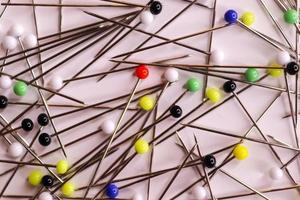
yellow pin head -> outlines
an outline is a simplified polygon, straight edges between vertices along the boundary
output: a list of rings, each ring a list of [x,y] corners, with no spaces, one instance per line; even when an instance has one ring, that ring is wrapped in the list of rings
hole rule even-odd
[[[62,192],[64,196],[68,197],[72,196],[75,190],[75,186],[72,182],[68,182],[66,183],[62,186],[61,191]]]
[[[148,152],[149,150],[149,145],[147,141],[143,139],[141,139],[141,138],[137,140],[134,145],[135,149],[135,151],[139,154],[143,154]]]
[[[217,103],[219,102],[221,98],[221,94],[219,89],[214,87],[210,87],[212,88],[207,88],[206,93],[206,97],[213,103]]]
[[[56,171],[58,174],[62,174],[66,173],[69,167],[69,165],[67,161],[65,160],[61,160],[57,162],[56,167]]]
[[[141,97],[139,100],[139,104],[140,108],[146,111],[149,111],[153,109],[155,105],[155,101],[154,98],[151,97],[146,95],[146,96]]]
[[[43,175],[41,171],[39,170],[35,170],[31,171],[28,177],[28,181],[30,184],[30,185],[34,186],[38,186],[41,182]]]
[[[275,78],[277,78],[283,75],[283,69],[273,69],[269,68],[271,69],[267,69],[267,73],[271,76]],[[269,66],[272,67],[282,67],[281,65],[275,62],[271,62]]]
[[[233,151],[233,155],[234,155],[236,159],[241,160],[242,160],[246,159],[249,155],[249,153],[247,147],[241,144],[237,144],[239,145],[236,145]]]
[[[240,21],[241,19],[242,23],[246,25],[247,26],[251,26],[255,21],[255,15],[251,12],[247,11],[249,12],[242,13],[244,14],[242,15]]]

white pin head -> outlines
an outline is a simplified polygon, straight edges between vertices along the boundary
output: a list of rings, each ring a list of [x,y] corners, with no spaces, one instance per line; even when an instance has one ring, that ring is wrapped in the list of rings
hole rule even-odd
[[[26,48],[32,48],[36,46],[37,44],[37,37],[35,35],[31,34],[27,34],[23,39],[24,40],[22,40],[25,47]]]
[[[3,75],[0,77],[0,88],[3,89],[9,89],[11,87],[12,83],[12,81],[10,77]]]
[[[14,50],[17,46],[18,42],[17,42],[16,38],[15,38],[11,36],[5,36],[2,41],[2,45],[5,50],[9,50],[10,51]]]
[[[179,80],[179,74],[177,70],[173,68],[168,68],[164,73],[164,77],[167,81],[173,83],[171,82],[175,82]]]
[[[141,196],[143,195],[137,192],[136,191],[132,197],[132,200],[144,200],[143,196]]]
[[[115,129],[115,125],[113,121],[109,120],[106,120],[102,122],[101,127],[102,131],[106,134],[111,134],[113,133]]]
[[[20,24],[16,24],[12,26],[9,31],[9,35],[13,36],[14,37],[19,37],[24,33],[24,29],[23,26],[19,25]]]
[[[43,192],[39,195],[38,199],[41,200],[53,200],[53,199],[52,195],[48,192]]]
[[[284,51],[281,51],[277,54],[276,59],[277,63],[283,65],[284,65],[290,62],[291,60],[291,58],[288,52]]]
[[[223,63],[224,59],[225,55],[224,57],[224,52],[220,50],[213,50],[211,53],[210,57],[211,63],[215,65],[219,65]]]
[[[197,199],[202,200],[206,199],[207,195],[207,192],[205,188],[198,185],[194,187],[192,191],[193,196]]]
[[[282,178],[283,177],[283,173],[282,169],[281,169],[277,167],[274,167],[270,169],[269,172],[270,177],[274,180],[278,180]]]
[[[153,14],[149,11],[143,11],[140,15],[140,20],[142,23],[143,24],[147,26],[151,24],[153,22],[154,18]]]
[[[48,83],[48,85],[51,89],[56,90],[60,89],[63,85],[63,79],[61,77],[57,76],[53,76]]]
[[[23,154],[24,150],[23,146],[21,144],[17,142],[12,142],[14,143],[10,144],[10,146],[9,146],[7,151],[9,156],[15,158],[19,157]]]

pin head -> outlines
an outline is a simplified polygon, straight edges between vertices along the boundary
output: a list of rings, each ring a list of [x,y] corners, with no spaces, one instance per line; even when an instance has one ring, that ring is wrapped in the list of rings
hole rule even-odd
[[[249,82],[256,82],[259,78],[259,73],[257,69],[255,68],[248,68],[245,73],[245,79]]]
[[[28,181],[30,185],[34,186],[38,186],[41,183],[42,179],[43,176],[41,171],[39,170],[33,170],[35,171],[31,171],[28,177]]]
[[[49,122],[49,118],[47,114],[46,113],[42,113],[38,115],[37,122],[38,120],[39,125],[43,126],[47,126]]]
[[[247,147],[241,144],[237,144],[234,149],[233,151],[233,155],[234,155],[236,159],[241,160],[242,160],[246,159],[249,155],[249,153]]]
[[[236,23],[238,19],[238,15],[236,11],[231,9],[227,11],[226,11],[224,15],[224,17],[225,21],[231,24],[234,23]]]
[[[241,19],[242,23],[246,25],[247,26],[251,26],[255,21],[255,15],[251,12],[248,11],[248,12],[243,13],[242,17],[241,15]]]
[[[65,174],[67,171],[69,167],[69,165],[67,161],[65,160],[61,160],[57,162],[56,167],[56,172],[59,174]]]
[[[135,151],[139,154],[143,154],[148,152],[149,150],[149,143],[145,140],[140,138],[140,139],[137,140],[134,145],[135,149]]]
[[[210,55],[210,60],[212,64],[217,65],[221,65],[224,60],[224,52],[220,50],[213,50]]]
[[[173,105],[170,109],[170,113],[172,117],[176,118],[180,118],[181,117],[183,112],[182,111],[181,107],[177,105]]]
[[[186,86],[185,84],[187,90],[191,92],[198,92],[196,91],[200,90],[201,86],[200,80],[196,78],[191,78],[186,82]]]
[[[147,11],[143,11],[140,15],[140,20],[142,23],[143,24],[147,26],[151,24],[153,22],[154,18],[153,14],[150,12],[146,10]]]
[[[9,31],[9,34],[14,37],[19,37],[24,33],[24,29],[23,26],[22,26],[18,24],[14,24],[13,27],[12,25]]]
[[[63,79],[59,76],[54,76],[49,80],[48,85],[49,87],[54,90],[59,90],[62,86],[63,88]]]
[[[22,120],[21,125],[23,130],[27,132],[31,131],[34,127],[33,121],[31,119],[27,118],[26,118]]]
[[[41,182],[44,187],[49,187],[53,186],[54,181],[53,177],[49,175],[45,175],[44,177],[43,175]]]
[[[27,34],[23,39],[24,40],[22,40],[25,47],[28,48],[32,48],[36,46],[37,44],[37,37],[35,35],[31,34]]]
[[[162,9],[162,4],[158,1],[153,1],[150,6],[150,11],[153,15],[157,15],[161,13]]]
[[[215,167],[216,163],[216,160],[214,156],[209,154],[209,155],[204,156],[203,160],[204,166],[208,168],[212,168]]]
[[[27,92],[28,88],[27,84],[25,84],[25,83],[21,81],[17,81],[14,86],[13,89],[14,93],[18,96],[25,96]]]
[[[276,58],[276,62],[279,64],[284,65],[290,62],[291,58],[288,52],[284,51],[280,51],[277,55]]]
[[[135,72],[136,76],[140,79],[146,79],[148,77],[149,73],[148,67],[145,65],[140,65],[136,68]]]
[[[10,51],[14,50],[17,46],[18,42],[17,42],[16,38],[15,38],[11,36],[5,36],[2,41],[2,45],[5,50],[9,50]]]
[[[53,200],[53,199],[52,195],[48,192],[43,192],[39,195],[38,200]]]
[[[111,183],[109,183],[106,187],[106,192],[105,192],[108,197],[113,199],[117,197],[119,193],[119,189],[115,184]]]
[[[23,154],[24,150],[24,147],[18,142],[12,142],[14,143],[10,144],[7,150],[9,156],[13,158],[15,158],[19,157]]]
[[[284,19],[286,23],[290,24],[294,24],[298,22],[299,15],[297,11],[293,9],[288,9],[288,10],[284,12]]]
[[[285,70],[288,74],[292,75],[296,75],[298,73],[299,69],[299,65],[295,62],[289,62],[286,66]]]
[[[64,196],[68,197],[72,196],[75,191],[75,186],[72,182],[68,182],[64,184],[63,185],[61,189],[61,193],[62,192]]]
[[[7,107],[8,101],[7,97],[6,97],[2,95],[0,95],[0,109],[3,109]]]
[[[11,87],[12,83],[12,81],[10,77],[3,75],[1,75],[0,80],[0,88],[3,89],[9,89]]]
[[[236,83],[234,81],[230,80],[228,81],[226,81],[223,85],[223,89],[226,93],[230,93],[234,91],[235,91],[236,87]]]
[[[206,93],[206,97],[213,103],[217,103],[219,102],[221,98],[221,94],[219,89],[215,87],[209,87],[208,89],[207,87]]]
[[[203,200],[206,199],[207,195],[207,192],[205,188],[201,186],[197,185],[193,187],[192,192],[193,196],[197,199],[199,200]]]
[[[270,177],[274,180],[278,180],[282,178],[284,174],[282,169],[281,169],[277,167],[274,167],[270,169],[269,172]]]
[[[269,68],[271,69],[267,69],[267,73],[272,77],[277,78],[283,75],[283,69],[273,69]],[[283,67],[275,62],[271,62],[270,65],[270,67]]]
[[[47,146],[51,144],[51,136],[50,135],[46,133],[42,133],[41,135],[40,133],[39,139],[38,137],[39,143],[43,146]]]
[[[102,122],[101,127],[102,131],[106,134],[112,134],[114,132],[115,128],[115,123],[111,120],[106,120]]]
[[[150,96],[147,95],[142,97],[139,100],[139,104],[140,108],[146,111],[149,111],[153,109],[155,105],[155,101],[154,98],[153,98]]]
[[[164,77],[168,82],[172,83],[178,81],[179,77],[179,74],[177,70],[173,68],[168,68],[164,73]]]
[[[143,195],[137,192],[135,192],[132,198],[132,200],[144,200],[143,196],[141,196]]]

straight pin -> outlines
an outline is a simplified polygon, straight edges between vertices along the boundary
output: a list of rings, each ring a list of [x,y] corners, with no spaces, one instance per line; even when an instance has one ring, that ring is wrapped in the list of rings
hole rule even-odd
[[[48,116],[49,116],[50,122],[55,133],[57,133],[57,129],[55,124],[53,120],[51,118],[51,114],[46,100],[43,94],[40,89],[37,89],[40,97],[41,99]],[[67,158],[67,154],[64,146],[59,136],[60,135],[56,135],[56,137],[58,141],[63,153],[65,157],[66,158]],[[20,39],[20,37],[18,37],[18,40],[20,45],[23,51],[25,49]],[[29,69],[31,69],[31,65],[30,61],[26,58],[26,62]],[[30,70],[31,74],[34,80],[36,78],[35,74],[33,70]],[[35,84],[39,86],[39,82],[37,81],[35,81]],[[26,53],[23,54],[26,56]]]

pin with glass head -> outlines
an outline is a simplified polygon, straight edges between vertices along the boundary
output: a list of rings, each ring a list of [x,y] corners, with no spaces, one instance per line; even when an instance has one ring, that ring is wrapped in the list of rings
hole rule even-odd
[[[38,200],[53,200],[53,196],[48,192],[43,192],[39,195]]]
[[[56,170],[57,174],[60,174],[61,175],[66,173],[69,168],[69,164],[68,164],[67,160],[59,160],[56,165]]]
[[[3,109],[7,107],[8,101],[8,100],[6,96],[0,95],[0,109]]]
[[[151,24],[153,22],[154,18],[154,16],[150,11],[146,10],[142,12],[141,11],[140,18],[141,23],[147,26]]]
[[[101,127],[102,132],[109,135],[113,133],[116,127],[114,122],[111,120],[106,120],[102,122]]]
[[[22,129],[27,132],[31,131],[34,127],[33,121],[31,119],[27,118],[26,118],[22,120],[21,125]]]

